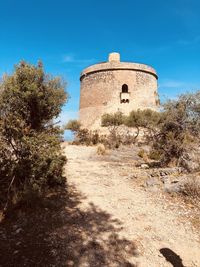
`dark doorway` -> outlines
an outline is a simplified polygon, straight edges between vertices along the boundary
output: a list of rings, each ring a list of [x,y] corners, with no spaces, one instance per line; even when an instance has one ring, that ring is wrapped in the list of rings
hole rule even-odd
[[[123,84],[122,87],[122,93],[128,93],[128,85],[127,84]]]

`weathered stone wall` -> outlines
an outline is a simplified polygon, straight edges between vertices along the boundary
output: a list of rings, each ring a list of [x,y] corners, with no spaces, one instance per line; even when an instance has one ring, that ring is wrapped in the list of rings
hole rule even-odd
[[[82,72],[81,77],[80,113],[80,120],[83,126],[92,129],[97,129],[100,127],[101,117],[104,113],[112,113],[120,111],[126,114],[133,110],[150,108],[156,110],[158,107],[157,82],[157,76],[155,71],[151,67],[142,64],[130,63],[115,61],[110,57],[112,61],[105,63],[97,64],[86,69]],[[128,94],[124,93],[129,102],[121,103],[121,99],[122,87],[123,83],[128,86]],[[117,58],[115,53],[115,58]]]

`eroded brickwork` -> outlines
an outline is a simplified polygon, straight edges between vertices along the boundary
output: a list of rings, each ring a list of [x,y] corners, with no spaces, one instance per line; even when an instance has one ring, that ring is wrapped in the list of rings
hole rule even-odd
[[[120,111],[126,114],[133,110],[149,108],[157,111],[159,105],[157,90],[157,75],[154,69],[146,65],[142,64],[122,62],[119,61],[119,55],[114,54],[109,56],[109,62],[94,65],[84,70],[81,75],[80,113],[80,120],[83,126],[92,129],[99,129],[101,122],[101,116],[105,113],[112,113]],[[128,92],[123,92],[122,88],[124,84],[128,86]]]

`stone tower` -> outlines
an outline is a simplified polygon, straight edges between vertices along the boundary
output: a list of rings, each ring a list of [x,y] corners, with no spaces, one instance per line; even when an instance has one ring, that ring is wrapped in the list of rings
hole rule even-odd
[[[120,62],[120,53],[111,53],[109,55],[108,62],[99,63],[91,66],[83,70],[80,77],[81,84],[80,101],[80,121],[83,126],[89,129],[99,129],[101,122],[101,116],[105,113],[113,113],[120,111],[124,114],[128,114],[133,110],[151,108],[149,109],[157,110],[159,106],[159,102],[157,90],[157,81],[158,77],[155,70],[150,66],[143,64],[128,62]]]

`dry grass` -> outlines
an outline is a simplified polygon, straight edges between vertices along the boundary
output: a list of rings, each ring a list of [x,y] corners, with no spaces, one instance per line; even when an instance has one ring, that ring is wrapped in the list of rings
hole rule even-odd
[[[196,173],[198,174],[194,174],[188,177],[188,178],[184,185],[184,194],[196,200],[200,200],[200,174]]]
[[[149,161],[149,159],[147,151],[142,148],[142,149],[139,150],[138,155],[140,157],[144,160],[144,162],[148,163]]]
[[[104,145],[103,144],[99,144],[97,147],[97,154],[100,155],[105,155],[106,153],[106,149]]]

